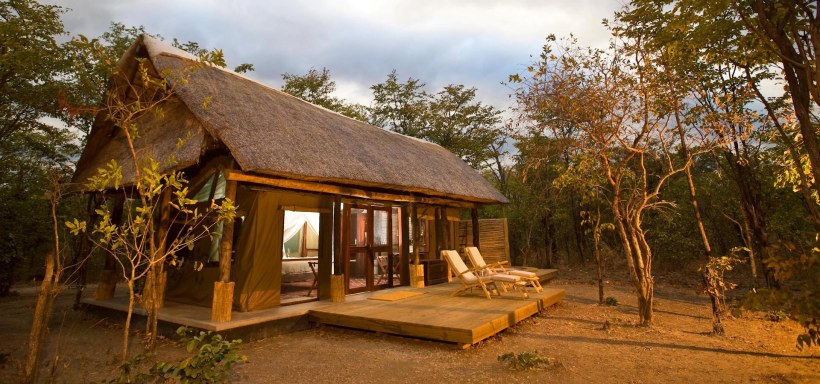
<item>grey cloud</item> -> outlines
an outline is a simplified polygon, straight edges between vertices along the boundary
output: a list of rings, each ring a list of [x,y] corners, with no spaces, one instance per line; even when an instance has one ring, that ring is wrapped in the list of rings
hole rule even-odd
[[[97,36],[106,30],[112,20],[129,25],[144,25],[151,33],[199,42],[204,47],[223,49],[230,66],[245,62],[253,63],[256,70],[249,77],[273,86],[281,85],[281,73],[302,73],[311,67],[327,67],[338,84],[355,84],[355,90],[340,89],[341,93],[353,95],[357,102],[369,103],[368,87],[382,81],[391,70],[396,69],[402,79],[413,77],[425,81],[432,92],[447,84],[458,83],[477,87],[480,99],[501,108],[508,106],[508,90],[499,83],[531,62],[529,55],[538,55],[547,33],[566,35],[573,31],[582,44],[601,46],[606,45],[607,35],[600,22],[619,6],[614,3],[602,5],[598,0],[548,1],[523,0],[511,1],[474,0],[470,1],[415,0],[342,2],[338,1],[185,1],[135,0],[127,2],[82,0],[62,0],[61,4],[74,9],[63,18],[69,32]]]

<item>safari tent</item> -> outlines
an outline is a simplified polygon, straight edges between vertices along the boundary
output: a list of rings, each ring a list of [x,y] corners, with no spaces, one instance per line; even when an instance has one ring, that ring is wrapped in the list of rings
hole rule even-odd
[[[134,142],[139,155],[156,159],[175,158],[163,170],[183,170],[188,180],[192,198],[204,202],[229,198],[238,203],[238,216],[233,223],[224,223],[221,236],[200,241],[186,257],[204,262],[205,267],[198,271],[185,262],[182,269],[169,271],[164,298],[213,308],[213,321],[229,321],[231,310],[252,311],[282,305],[284,286],[294,281],[289,273],[300,273],[312,287],[307,299],[329,300],[332,280],[348,294],[409,284],[409,264],[414,252],[433,269],[440,250],[456,248],[460,236],[457,223],[466,215],[475,225],[478,206],[506,203],[506,198],[456,155],[437,145],[374,127],[311,104],[220,67],[206,66],[188,72],[188,82],[176,84],[173,96],[163,105],[164,115],[147,114],[139,119],[140,137]],[[81,184],[112,159],[122,166],[125,185],[136,180],[122,131],[99,115],[75,171],[74,181]],[[153,77],[186,70],[197,58],[149,36],[140,36],[118,63],[120,76],[133,75],[139,59],[146,63]],[[101,300],[113,294],[114,280],[103,278],[96,296]],[[478,230],[470,234],[471,242],[479,242]],[[414,212],[420,224],[412,228]]]

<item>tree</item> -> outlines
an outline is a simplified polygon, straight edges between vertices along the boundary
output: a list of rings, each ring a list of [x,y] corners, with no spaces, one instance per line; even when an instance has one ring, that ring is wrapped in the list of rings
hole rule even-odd
[[[429,96],[424,90],[425,84],[417,79],[410,78],[404,83],[399,83],[397,73],[394,69],[384,82],[370,86],[373,93],[373,102],[370,108],[370,123],[388,130],[413,137],[422,137],[422,133],[426,130],[428,122],[424,119],[429,102]]]
[[[492,157],[491,145],[495,143],[503,132],[498,126],[500,122],[500,111],[491,106],[487,105],[475,100],[476,94],[476,88],[467,88],[462,85],[449,85],[434,95],[429,104],[428,126],[422,133],[422,137],[447,149],[459,156],[476,169]]]
[[[767,282],[777,287],[782,277],[792,278],[806,288],[800,297],[792,297],[793,289],[782,292],[791,297],[807,330],[816,330],[818,307],[811,279],[804,274],[813,269],[813,264],[804,262],[812,259],[820,224],[817,176],[820,155],[816,133],[817,118],[812,112],[818,105],[817,67],[815,46],[818,36],[817,8],[815,2],[795,0],[764,1],[760,0],[727,0],[706,2],[694,0],[668,0],[662,1],[635,0],[615,17],[621,24],[614,30],[634,36],[645,36],[646,44],[669,59],[669,63],[677,72],[691,75],[691,94],[696,106],[683,121],[717,143],[715,153],[722,158],[721,164],[735,183],[743,217],[737,221],[742,233],[748,234],[747,249],[761,255],[766,269]],[[779,187],[790,187],[797,192],[813,225],[803,225],[788,231],[779,230],[786,222],[771,218],[782,213],[766,206],[778,205],[789,196],[774,200],[763,192],[775,183]],[[787,84],[782,95],[764,95],[761,84],[769,79]],[[792,209],[787,210],[788,222],[801,222],[807,217]],[[808,340],[817,341],[817,331],[811,336],[809,331]],[[778,179],[770,180],[772,173],[777,174]]]
[[[435,94],[429,94],[424,90],[425,84],[417,79],[409,78],[405,83],[400,83],[395,70],[388,74],[386,81],[372,86],[374,101],[370,108],[370,122],[385,129],[410,136],[421,138],[439,145],[456,154],[476,169],[491,169],[502,190],[506,190],[506,182],[505,169],[501,159],[506,155],[506,136],[501,123],[501,112],[494,107],[476,100],[476,89],[454,84],[448,85]]]
[[[106,120],[99,124],[111,124],[120,130],[125,140],[135,174],[134,179],[127,186],[123,185],[122,167],[113,160],[88,181],[86,189],[100,193],[113,190],[128,202],[120,220],[115,220],[112,212],[106,209],[97,209],[98,220],[89,228],[87,222],[76,219],[65,223],[74,235],[90,233],[96,246],[106,251],[117,263],[128,288],[129,302],[123,336],[122,361],[127,359],[131,318],[136,300],[136,282],[146,279],[142,302],[148,314],[148,338],[147,349],[152,350],[157,336],[157,315],[159,308],[159,285],[165,264],[178,265],[177,252],[187,248],[206,236],[210,236],[220,221],[233,219],[235,208],[232,201],[226,198],[218,205],[214,204],[201,211],[188,196],[187,182],[179,171],[162,172],[160,164],[173,166],[173,159],[155,159],[141,155],[139,151],[141,125],[146,117],[162,117],[165,104],[175,96],[176,87],[187,82],[191,72],[213,64],[213,59],[222,60],[221,52],[200,53],[200,60],[176,71],[167,69],[156,75],[152,75],[145,60],[137,59],[137,68],[134,75],[123,73],[116,67],[98,115]],[[181,223],[186,229],[175,236],[168,231],[171,222]],[[91,41],[90,52],[103,52],[96,41]]]
[[[514,76],[510,79],[520,84],[516,95],[520,110],[532,116],[544,116],[549,123],[566,125],[571,124],[578,129],[578,137],[566,143],[594,155],[606,182],[608,203],[638,300],[640,324],[651,325],[653,318],[654,279],[652,273],[653,254],[643,223],[649,212],[671,205],[660,197],[660,193],[671,177],[684,169],[671,155],[670,148],[675,139],[669,124],[669,115],[658,107],[653,68],[646,62],[640,41],[631,40],[613,44],[608,51],[581,49],[571,44],[557,53],[547,45],[541,55],[542,60],[529,67],[529,77]]]
[[[754,48],[771,54],[772,62],[780,64],[800,129],[803,149],[808,157],[815,191],[820,191],[820,152],[820,147],[816,131],[818,121],[812,110],[820,106],[820,80],[817,75],[820,71],[820,63],[817,63],[817,47],[820,42],[820,23],[816,2],[801,0],[778,0],[773,2],[758,0],[736,0],[729,2],[729,6],[737,13],[743,27],[756,39]]]
[[[67,70],[64,49],[55,39],[66,33],[60,19],[63,9],[57,6],[42,5],[34,1],[22,0],[0,3],[0,98],[0,223],[5,228],[0,238],[0,296],[8,295],[26,260],[34,261],[33,255],[42,255],[50,251],[49,209],[42,198],[50,190],[49,181],[53,174],[64,174],[70,172],[71,158],[76,155],[75,137],[72,133],[48,124],[46,118],[58,117],[54,101],[56,95],[65,85],[64,75]]]
[[[367,121],[367,114],[364,106],[357,104],[349,103],[342,99],[331,95],[336,89],[336,85],[335,81],[331,80],[329,70],[324,67],[321,72],[312,67],[305,75],[298,75],[287,73],[282,75],[284,82],[282,91],[297,97],[308,102],[322,107],[360,121]]]
[[[188,52],[198,57],[209,55],[214,53],[214,50],[209,50],[200,46],[198,42],[190,41],[183,43],[178,38],[173,38],[172,42],[172,46]],[[243,63],[233,68],[235,73],[243,73],[250,72],[255,70],[253,64],[249,63]],[[226,64],[223,62],[218,64],[219,66],[226,67]],[[215,50],[220,52],[221,55],[221,50]]]

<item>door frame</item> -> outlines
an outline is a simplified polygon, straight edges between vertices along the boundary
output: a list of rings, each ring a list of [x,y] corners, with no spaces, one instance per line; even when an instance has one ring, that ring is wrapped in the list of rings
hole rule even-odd
[[[377,253],[384,252],[391,256],[393,252],[392,225],[392,206],[388,204],[358,203],[346,203],[343,208],[343,228],[342,232],[343,262],[345,281],[345,290],[347,294],[366,292],[392,287],[394,279],[393,272],[394,257],[387,257],[387,272],[389,276],[384,279],[385,283],[376,285],[375,269]],[[365,210],[365,245],[351,245],[351,221],[352,217],[351,212],[352,208]],[[350,285],[351,275],[351,256],[357,253],[364,253],[366,266],[358,268],[364,268],[365,274],[365,286],[351,289]],[[386,244],[374,245],[375,230],[374,223],[375,211],[381,211],[387,213],[387,227]]]

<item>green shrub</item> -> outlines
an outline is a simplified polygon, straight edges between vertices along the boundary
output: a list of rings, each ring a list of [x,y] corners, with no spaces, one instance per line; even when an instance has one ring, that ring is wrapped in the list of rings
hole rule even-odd
[[[180,327],[177,331],[181,342],[189,353],[196,353],[178,362],[162,362],[156,363],[150,372],[157,377],[163,379],[175,379],[182,383],[207,383],[220,382],[224,380],[235,364],[244,362],[248,359],[238,353],[241,340],[228,341],[223,339],[221,335],[202,331],[198,333],[185,327]]]
[[[140,372],[142,366],[148,362],[152,356],[147,354],[140,354],[122,363],[119,368],[119,377],[108,382],[112,383],[162,383],[173,382],[197,384],[202,383],[214,383],[224,381],[235,365],[246,361],[247,357],[237,354],[242,340],[226,341],[220,335],[202,331],[197,333],[193,330],[183,326],[176,331],[180,338],[180,342],[191,355],[179,361],[173,362],[156,362],[147,372]]]
[[[551,362],[547,359],[539,357],[537,350],[533,352],[527,352],[516,354],[512,352],[505,353],[498,356],[498,361],[507,366],[508,368],[521,371],[526,370],[549,366]]]
[[[611,306],[617,306],[618,304],[618,303],[617,299],[611,296],[607,297],[606,297],[604,301],[604,305]]]

